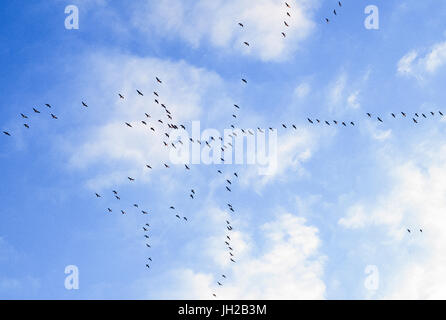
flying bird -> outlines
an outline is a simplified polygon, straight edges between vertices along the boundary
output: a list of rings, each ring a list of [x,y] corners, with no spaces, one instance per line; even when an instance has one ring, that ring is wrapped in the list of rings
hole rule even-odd
[[[12,136],[11,135],[9,132],[5,131],[3,131],[4,134],[8,136]]]
[[[156,76],[156,80],[158,83],[162,83],[162,81],[157,77]]]
[[[124,96],[119,93],[120,94],[118,94],[121,99],[124,99]]]
[[[88,107],[88,105],[84,102],[82,100],[82,104],[84,107]]]
[[[40,111],[39,111],[35,108],[33,108],[33,111],[36,113],[40,113]]]
[[[137,90],[136,90],[139,95],[143,96],[143,93],[141,91]]]

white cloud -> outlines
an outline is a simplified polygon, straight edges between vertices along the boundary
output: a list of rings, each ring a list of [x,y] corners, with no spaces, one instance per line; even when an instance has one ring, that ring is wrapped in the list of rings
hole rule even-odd
[[[358,100],[359,92],[360,91],[356,91],[354,92],[348,96],[347,101],[348,104],[351,108],[356,109],[360,108],[360,104]]]
[[[298,49],[303,41],[309,36],[315,27],[312,17],[313,12],[318,6],[319,1],[313,0],[290,0],[291,9],[287,9],[283,1],[267,0],[250,1],[246,0],[237,1],[219,0],[209,1],[205,0],[193,1],[161,0],[154,4],[149,2],[145,8],[136,12],[133,20],[136,27],[146,32],[154,31],[160,35],[166,37],[178,36],[194,47],[199,47],[204,40],[219,48],[238,51],[240,53],[257,57],[264,61],[285,59]],[[244,41],[250,42],[249,49],[243,45]],[[238,26],[239,21],[244,24],[244,28]],[[281,32],[286,32],[286,38],[283,38]],[[287,11],[291,13],[291,18],[286,15]],[[288,23],[289,27],[285,27],[284,20]]]
[[[301,99],[307,96],[309,93],[311,89],[310,85],[307,83],[301,83],[295,88],[294,93],[297,97]]]
[[[276,220],[261,226],[262,236],[267,242],[266,248],[260,253],[254,250],[252,245],[247,246],[248,250],[242,257],[238,258],[236,263],[231,264],[230,276],[226,280],[217,275],[203,273],[189,269],[174,271],[178,287],[177,298],[206,299],[212,298],[212,293],[216,293],[218,299],[323,299],[325,295],[325,285],[322,280],[325,257],[319,252],[320,242],[317,228],[308,226],[304,218],[300,218],[288,213],[278,215]],[[215,281],[222,281],[224,285],[220,288]],[[233,246],[238,248],[239,243]],[[221,267],[226,266],[225,262]]]
[[[430,48],[429,48],[424,56],[420,55],[419,51],[413,50],[408,53],[401,58],[398,63],[397,68],[398,74],[406,76],[412,76],[420,80],[424,79],[428,76],[433,75],[446,64],[446,41],[435,44]]]
[[[442,145],[435,142],[427,145],[414,145],[413,153],[404,152],[410,161],[395,161],[395,151],[389,152],[394,158],[385,159],[389,173],[381,172],[381,176],[390,173],[391,181],[390,189],[386,184],[382,186],[382,190],[389,190],[380,196],[374,197],[373,201],[359,201],[350,208],[345,216],[339,220],[339,224],[348,229],[363,229],[377,227],[385,233],[381,235],[379,243],[385,243],[386,249],[399,253],[391,268],[392,273],[387,269],[384,287],[380,289],[379,296],[384,298],[399,299],[444,299],[446,295],[446,277],[444,273],[446,266],[446,259],[444,255],[446,248],[446,234],[444,230],[446,226],[446,165],[446,148]],[[369,240],[376,244],[376,238]],[[408,233],[406,229],[410,229],[412,233]]]
[[[223,112],[222,103],[230,106],[225,95],[224,83],[219,76],[214,73],[192,66],[182,61],[174,62],[151,58],[138,58],[123,55],[97,54],[87,59],[86,66],[93,69],[95,75],[87,80],[81,76],[82,90],[84,96],[95,97],[88,100],[89,108],[85,110],[86,114],[100,120],[94,125],[88,125],[77,132],[83,139],[74,139],[66,148],[71,154],[69,164],[75,168],[85,168],[101,164],[101,169],[87,184],[93,188],[107,186],[125,180],[127,176],[138,176],[148,181],[150,173],[163,168],[163,163],[170,163],[170,149],[164,146],[163,141],[170,143],[170,138],[163,134],[167,133],[172,135],[172,130],[167,127],[167,123],[184,124],[189,132],[191,121],[201,119],[204,105],[208,112],[204,119],[211,120],[215,117],[220,117]],[[165,104],[173,119],[169,120],[161,104]],[[159,76],[164,81],[161,85],[156,83],[155,76]],[[110,93],[98,97],[97,91]],[[145,96],[138,96],[136,89],[141,90]],[[145,167],[147,163],[154,169],[148,171]],[[119,99],[118,93],[122,93],[126,99]],[[126,127],[125,122],[130,123],[134,128]],[[159,97],[154,96],[153,91],[157,91]],[[156,97],[160,104],[153,102]],[[151,117],[147,118],[144,113],[148,113]],[[143,125],[141,121],[145,121],[148,125]],[[155,128],[155,133],[149,128]],[[157,121],[162,120],[164,125]]]

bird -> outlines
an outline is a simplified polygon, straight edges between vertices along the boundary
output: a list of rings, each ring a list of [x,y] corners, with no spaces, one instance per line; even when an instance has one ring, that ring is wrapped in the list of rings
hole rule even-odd
[[[414,118],[413,117],[413,122],[416,123],[418,123],[416,119]]]
[[[290,7],[290,6],[286,1],[285,4],[289,9]]]
[[[342,4],[339,0],[338,3],[339,7],[342,7]]]
[[[130,123],[126,122],[125,123],[128,127],[132,128],[132,125]]]
[[[162,83],[162,82],[157,76],[156,79],[158,83]]]
[[[139,95],[144,96],[142,92],[138,90],[136,90]]]
[[[395,118],[396,118],[396,117],[394,113],[391,113],[392,117]]]
[[[84,102],[82,100],[82,104],[84,107],[88,107],[88,105]]]
[[[135,181],[135,179],[130,177],[128,177],[129,181],[133,181],[131,182]]]
[[[22,113],[20,114],[22,118],[27,119],[28,119],[28,117]]]
[[[250,46],[250,44],[249,43],[245,41],[244,43],[246,46]]]
[[[40,113],[40,111],[35,108],[33,108],[33,111],[36,113]]]
[[[402,117],[406,117],[406,114],[403,112],[400,113],[404,116]]]
[[[238,23],[239,26],[243,27],[245,26],[241,23]]]
[[[142,214],[148,214],[148,212],[147,212],[143,210],[142,209]]]
[[[371,119],[371,114],[370,113],[365,113],[370,117]]]
[[[334,15],[337,15],[336,10],[333,10]]]
[[[8,136],[12,136],[11,135],[9,132],[5,131],[3,131],[4,134]]]
[[[153,168],[149,165],[146,165],[147,168],[151,169]]]
[[[112,209],[108,208],[108,211],[111,212],[112,212]]]
[[[288,23],[285,21],[284,22],[285,26],[289,27]]]
[[[407,229],[408,233],[411,233],[411,230],[409,229]]]
[[[235,171],[234,176],[238,177],[238,175]]]
[[[28,124],[25,123],[24,125],[28,130],[30,128]]]
[[[119,93],[118,94],[121,99],[124,99],[124,96]]]
[[[308,121],[312,124],[313,124],[313,121],[311,119],[307,118]]]
[[[378,121],[383,122],[383,120],[379,117],[377,117]]]
[[[230,193],[231,191],[231,189],[230,188],[226,186],[226,188]]]
[[[443,116],[443,113],[440,111],[437,112],[442,116]]]
[[[221,286],[223,285],[219,282],[216,283],[220,286]]]
[[[325,17],[326,23],[329,23],[330,20],[327,18],[326,19]]]
[[[51,105],[46,103],[45,106],[48,106],[46,107],[51,108]]]
[[[51,113],[51,116],[52,118],[57,120],[58,118],[58,117]]]
[[[147,268],[151,268],[150,267],[147,263],[146,266]]]
[[[284,38],[286,37],[286,34],[283,32],[281,33]]]
[[[97,193],[95,193],[96,197],[98,198],[102,197]]]
[[[245,83],[247,83],[247,80],[243,78],[241,80]]]

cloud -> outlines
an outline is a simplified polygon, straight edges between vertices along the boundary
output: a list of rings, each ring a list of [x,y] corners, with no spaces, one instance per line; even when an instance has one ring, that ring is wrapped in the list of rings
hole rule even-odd
[[[150,172],[154,172],[163,167],[163,163],[170,163],[170,149],[165,147],[163,142],[172,143],[171,138],[180,131],[167,128],[167,123],[184,124],[189,131],[192,121],[199,119],[203,122],[211,123],[221,118],[224,111],[223,105],[231,105],[225,94],[226,89],[222,80],[217,74],[188,64],[183,61],[174,62],[158,59],[99,53],[88,57],[85,62],[85,68],[94,70],[94,75],[86,79],[81,76],[79,81],[83,84],[79,89],[88,99],[89,108],[88,112],[89,116],[98,120],[96,124],[88,123],[78,130],[75,140],[64,146],[70,155],[69,164],[74,169],[85,169],[99,164],[101,168],[88,183],[92,187],[104,187],[125,180],[127,176],[135,175],[149,181]],[[161,107],[161,103],[165,105],[173,119],[168,119],[166,111]],[[110,94],[99,96],[93,92],[110,92]],[[156,83],[155,76],[161,77],[162,85]],[[154,168],[148,172],[145,168],[147,163]],[[145,96],[138,96],[136,89],[140,90]],[[125,99],[119,99],[118,93],[124,94]],[[132,128],[126,127],[125,122],[131,124]],[[153,91],[157,92],[160,97],[154,96]],[[205,105],[207,113],[203,116],[203,112]],[[160,103],[155,102],[155,97]],[[146,117],[145,112],[151,117]],[[145,121],[147,125],[140,122]],[[149,128],[154,128],[154,132]]]
[[[262,237],[266,244],[265,249],[259,252],[253,244],[247,245],[247,252],[240,257],[235,264],[231,263],[231,276],[226,279],[221,279],[220,275],[204,273],[190,269],[176,270],[177,297],[192,299],[209,299],[212,293],[216,293],[218,299],[323,299],[325,295],[325,285],[322,279],[325,258],[319,250],[321,244],[318,234],[318,229],[307,225],[306,220],[288,213],[284,213],[277,216],[275,220],[261,226]],[[224,285],[220,288],[215,281],[221,281]],[[253,243],[253,239],[248,236],[247,241]],[[217,249],[211,247],[213,252]],[[238,248],[237,243],[233,246]]]
[[[351,108],[356,109],[360,108],[361,105],[360,104],[358,100],[359,92],[360,91],[356,91],[354,92],[348,96],[347,101],[348,104]]]
[[[427,76],[431,76],[437,73],[446,63],[446,40],[445,42],[441,42],[434,45],[430,48],[426,50],[424,56],[419,52],[420,50],[413,50],[408,53],[402,57],[399,61],[397,65],[397,70],[398,74],[405,76],[411,76],[421,80],[425,79]]]
[[[383,160],[386,165],[386,172],[380,172],[381,176],[390,175],[390,181],[388,185],[381,185],[383,192],[380,196],[375,196],[370,200],[360,200],[355,203],[347,210],[347,214],[337,222],[345,228],[365,231],[371,228],[375,230],[381,230],[379,244],[385,244],[385,250],[391,254],[393,261],[386,260],[387,265],[392,269],[387,269],[383,287],[379,292],[379,297],[394,299],[444,299],[446,295],[446,277],[444,273],[446,262],[444,255],[446,248],[446,234],[444,230],[446,226],[446,182],[446,148],[442,143],[431,142],[423,145],[413,144],[413,148],[410,152],[406,151],[404,159],[400,161],[395,149],[386,151],[393,155]],[[368,246],[376,246],[377,242],[376,237],[368,240]],[[411,233],[407,233],[406,229],[410,229]]]
[[[295,96],[301,99],[307,96],[311,90],[311,88],[309,84],[307,83],[301,83],[295,88],[294,92]]]
[[[209,1],[205,0],[193,1],[161,0],[154,3],[150,2],[142,9],[134,13],[133,22],[136,28],[149,33],[154,32],[163,37],[177,36],[197,49],[204,41],[219,49],[224,49],[259,58],[264,61],[277,61],[286,59],[299,49],[302,42],[311,34],[315,27],[312,17],[313,12],[318,6],[319,1],[311,0],[290,0],[291,9],[287,9],[283,2],[271,0],[263,0],[251,1],[247,0],[235,1],[219,0]],[[250,44],[249,48],[242,44],[247,40]],[[243,29],[238,25],[239,21],[244,24]],[[287,10],[291,13],[291,18],[286,15]],[[285,32],[287,37],[283,38],[281,32]],[[289,27],[284,26],[285,19]]]

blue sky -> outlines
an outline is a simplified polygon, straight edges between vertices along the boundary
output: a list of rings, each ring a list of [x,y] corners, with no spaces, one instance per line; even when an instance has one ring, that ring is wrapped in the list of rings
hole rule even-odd
[[[13,136],[0,136],[0,163],[2,182],[0,189],[0,297],[7,299],[211,299],[213,293],[224,299],[267,298],[298,299],[326,299],[445,298],[446,292],[444,269],[446,190],[446,151],[443,142],[445,120],[438,113],[441,109],[446,116],[444,82],[446,75],[446,35],[443,23],[446,5],[437,1],[342,1],[342,8],[337,7],[337,1],[289,0],[291,17],[287,19],[284,1],[131,1],[55,1],[17,1],[0,4],[0,52],[2,100],[0,128]],[[180,165],[162,168],[169,160],[158,135],[148,134],[140,123],[148,111],[156,128],[162,110],[152,100],[155,89],[180,123],[190,129],[192,121],[199,121],[202,129],[213,128],[222,132],[233,124],[240,128],[278,128],[278,168],[272,175],[260,176],[255,165],[192,165],[190,172]],[[65,6],[73,4],[79,8],[79,30],[65,30]],[[65,266],[76,265],[79,269],[79,290],[65,290]],[[364,27],[366,5],[379,7],[379,30],[369,30]],[[237,264],[230,263],[224,242],[228,218],[234,229],[231,233]],[[372,264],[379,271],[379,286],[374,290],[367,290],[365,268]],[[355,127],[311,125],[306,118],[355,122]],[[142,227],[149,222],[151,250],[146,248]],[[189,221],[181,224],[169,209],[172,204]],[[20,112],[28,115],[29,130],[24,127]],[[225,190],[225,178],[233,182],[231,194]],[[151,214],[143,215],[131,205],[135,203]],[[414,125],[414,113],[427,114]],[[193,201],[188,197],[192,187],[198,193]],[[115,200],[111,191],[118,190],[122,201]],[[145,266],[148,257],[152,258],[150,271]],[[128,129],[123,122],[131,122],[136,128]],[[226,210],[229,201],[237,213]],[[33,106],[43,112],[38,115],[32,113]],[[129,183],[127,176],[136,177],[135,183]],[[136,88],[144,92],[144,97],[137,96]],[[146,163],[153,165],[151,171],[144,168]],[[283,39],[280,32],[286,29],[287,37]],[[157,85],[155,75],[164,80]],[[50,111],[60,119],[50,119]],[[291,27],[282,26],[286,18]]]

